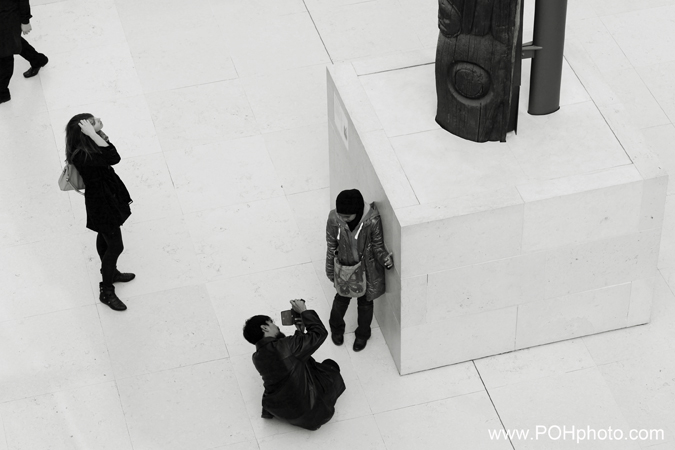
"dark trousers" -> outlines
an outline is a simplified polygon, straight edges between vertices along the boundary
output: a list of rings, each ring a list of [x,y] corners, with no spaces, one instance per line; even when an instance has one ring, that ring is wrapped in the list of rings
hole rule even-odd
[[[370,326],[373,318],[373,301],[367,301],[365,295],[357,299],[357,321],[358,325],[355,334],[356,338],[367,339],[371,336],[371,330]],[[345,326],[344,317],[348,308],[351,298],[336,294],[333,303],[330,316],[329,323],[332,333],[342,335],[345,331]]]
[[[14,65],[14,55],[4,57],[0,58],[0,99],[5,100],[10,98],[10,92],[8,88],[13,73]]]
[[[13,55],[0,58],[0,98],[8,98],[10,95],[8,87],[14,70],[14,60]],[[22,49],[19,55],[30,63],[31,67],[40,67],[46,63],[46,56],[38,52],[22,37],[21,39],[22,45]]]
[[[117,268],[116,264],[118,259],[124,248],[123,243],[121,229],[117,228],[115,231],[107,233],[98,232],[96,243],[97,251],[101,260],[101,265],[102,283],[107,286],[112,286],[115,274],[117,273]]]

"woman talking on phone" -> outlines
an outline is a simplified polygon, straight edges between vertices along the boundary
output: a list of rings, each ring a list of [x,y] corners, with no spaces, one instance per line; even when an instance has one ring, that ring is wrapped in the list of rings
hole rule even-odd
[[[96,248],[101,260],[101,276],[99,300],[114,310],[122,311],[128,308],[116,295],[113,283],[132,281],[136,276],[131,273],[120,273],[117,269],[117,261],[124,248],[120,227],[131,214],[130,205],[132,201],[124,184],[111,166],[119,163],[121,159],[115,147],[101,130],[103,125],[100,119],[90,114],[79,114],[70,119],[66,127],[66,160],[77,168],[85,184],[85,201],[87,217],[86,227],[97,232]]]

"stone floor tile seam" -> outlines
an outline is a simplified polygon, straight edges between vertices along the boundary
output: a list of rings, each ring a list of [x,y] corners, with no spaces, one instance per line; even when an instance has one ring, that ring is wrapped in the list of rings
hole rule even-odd
[[[366,396],[369,408],[371,411],[371,415],[375,415],[422,405],[435,402],[474,394],[486,390],[484,383],[483,386],[483,390],[472,390],[454,395],[449,395],[440,397],[436,397],[432,400],[426,401],[422,401],[418,403],[413,403],[403,406],[374,411],[370,401],[368,401],[368,397]],[[412,377],[419,374],[436,370],[449,366],[443,366],[441,367],[427,369],[403,375],[398,376],[402,378],[409,376]],[[349,350],[348,350],[350,361],[354,362],[357,360],[353,359],[357,353]],[[467,360],[456,364],[472,363],[477,373],[477,369],[473,360]],[[357,378],[361,387],[365,389],[364,385],[361,382],[361,378],[357,372]],[[344,333],[345,336],[349,336],[354,335],[354,331],[349,333]],[[345,344],[348,342],[345,339]]]
[[[351,351],[348,349],[347,353],[352,366],[356,372],[356,378],[358,382],[364,393],[365,397],[368,407],[371,416],[374,416],[374,412],[370,401],[365,393],[365,388],[362,382],[359,374],[354,363],[355,361],[354,356],[355,352]],[[355,333],[351,332],[349,333],[345,332],[343,336],[349,336],[354,335],[355,340]],[[342,345],[348,345],[348,342],[351,342],[351,337],[349,340],[345,339],[345,344]]]
[[[665,276],[660,268],[658,270],[657,268],[658,276],[660,276],[662,278],[671,293],[671,294],[675,296],[675,286],[671,286],[668,282]]]
[[[216,306],[213,301],[209,292],[208,288],[206,287],[206,283],[202,283],[198,286],[203,286],[204,293],[207,297],[210,307],[211,305],[212,312],[215,317],[216,322],[218,326],[219,333],[222,341],[223,346],[224,346],[228,356],[226,358],[230,359],[232,357],[232,353],[228,347],[224,332],[223,331],[224,328],[216,311]]]
[[[98,306],[97,300],[92,300],[88,303],[59,309],[28,315],[17,318],[4,319],[0,320],[0,325],[15,322],[19,322],[40,317],[52,314],[75,310],[79,308],[82,308],[94,306]],[[91,298],[94,299],[95,297],[93,289]]]
[[[410,208],[418,206],[422,204],[414,188],[411,180],[409,175],[404,172],[406,182],[413,194],[417,203],[413,205],[407,206],[404,208]],[[393,152],[393,155],[397,162],[399,167],[403,167],[403,166],[394,146],[390,146]],[[372,159],[370,159],[370,155],[368,155],[369,159],[372,163]],[[387,136],[387,140],[389,140],[389,136]]]
[[[106,334],[106,330],[101,319],[101,309],[107,307],[102,305],[97,305],[96,310],[99,323],[103,337],[104,342],[108,361],[110,362],[110,370],[112,374],[112,380],[115,381],[115,385],[118,396],[120,395],[118,387],[116,382],[118,378],[115,372],[115,366],[112,362],[112,357],[108,343],[108,337]]]
[[[432,62],[412,64],[413,65],[404,65],[395,68],[378,70],[371,72],[358,73],[356,77],[361,77],[365,76],[378,74],[395,71],[404,69],[408,69],[417,67],[431,65],[436,63],[432,61]],[[402,52],[399,51],[391,53],[391,55],[401,54]],[[407,133],[410,134],[420,133],[419,131],[412,133]],[[369,59],[369,57],[364,58],[358,58],[361,59]]]
[[[661,111],[668,118],[671,125],[674,125],[673,121],[668,114],[664,108],[664,106],[654,94],[651,87],[649,85],[638,70],[634,70],[646,88],[649,92],[651,96],[659,107]],[[645,69],[656,66],[662,63],[659,63],[648,66],[641,67],[641,69]],[[665,125],[663,124],[657,124],[650,127],[644,127],[641,129],[646,129]]]
[[[142,95],[157,93],[168,92],[187,88],[204,86],[208,85],[241,79],[238,73],[233,59],[229,57],[235,72],[235,76],[222,78],[217,79],[203,82],[194,83],[190,83],[183,86],[177,86],[169,88],[165,88],[155,89],[152,88],[148,89],[142,88]],[[132,54],[132,60],[133,58],[133,52]]]
[[[7,431],[5,427],[3,418],[2,417],[2,413],[0,410],[0,425],[2,425],[2,435],[4,444],[4,448],[9,449],[9,443],[7,440]]]
[[[527,176],[527,172],[523,169],[523,165],[520,159],[516,155],[513,148],[509,146],[507,141],[506,145],[511,156],[511,160],[516,162],[518,168],[524,179],[527,179],[529,183],[532,179]],[[518,194],[520,198],[523,205],[526,205],[528,202],[525,201],[522,194],[518,188],[519,185],[515,185],[514,187]],[[525,223],[524,216],[525,212],[523,207],[523,224]],[[559,177],[562,178],[564,177]]]
[[[586,91],[589,97],[595,108],[599,113],[606,126],[610,131],[614,137],[615,141],[619,144],[621,148],[630,162],[630,164],[625,165],[634,165],[634,162],[629,152],[627,151],[625,146],[608,120],[603,112],[603,110],[597,102],[595,98],[593,98],[587,88],[582,77],[579,76],[574,68],[574,66],[568,62],[570,67],[579,81]],[[614,167],[620,167],[619,165]]]
[[[498,356],[516,352],[523,350],[527,350],[534,349],[542,347],[545,347],[549,345],[563,342],[567,342],[579,340],[584,338],[586,336],[578,336],[580,337],[575,337],[553,342],[546,344],[539,344],[516,350],[505,352],[500,353],[495,355],[483,357],[477,359],[482,359],[489,358],[493,356]],[[592,336],[599,334],[614,332],[621,330],[609,330],[605,331],[591,335]],[[644,325],[642,324],[640,325],[635,325],[631,327],[626,328],[632,328]],[[621,329],[626,329],[625,327]],[[587,352],[589,350],[586,348]],[[597,364],[594,362],[595,366]]]
[[[188,85],[155,91],[143,91],[142,95],[147,96],[145,95],[157,94],[165,92],[179,91],[181,90],[199,87],[228,82],[241,80],[241,77],[237,76],[236,78],[225,78],[227,79],[209,81],[201,83],[192,83]],[[252,135],[242,135],[232,139],[238,139]],[[208,143],[210,144],[221,141],[214,141]],[[205,144],[198,144],[201,145],[207,145]],[[138,94],[134,95],[137,96]]]
[[[376,416],[382,414],[389,413],[394,411],[398,411],[443,401],[462,397],[472,395],[483,392],[487,391],[486,387],[482,390],[476,390],[459,393],[455,395],[451,395],[439,397],[435,397],[433,400],[423,401],[418,403],[414,403],[408,404],[404,406],[400,406],[374,411],[370,415]],[[422,372],[415,372],[411,374],[402,375],[402,377],[409,375],[413,375]],[[473,360],[469,360],[458,364],[473,362]],[[424,371],[431,370],[436,370],[434,369],[427,369]],[[364,417],[367,415],[365,414],[360,417]],[[343,420],[349,420],[348,418]],[[439,367],[438,369],[443,367]]]
[[[125,376],[115,377],[115,382],[125,381],[140,378],[148,377],[166,372],[192,367],[200,365],[207,364],[219,361],[227,361],[231,360],[231,356],[224,356],[226,357],[213,358],[206,360],[177,366],[173,367],[163,368],[159,370],[152,371],[136,374]]]
[[[132,449],[134,449],[133,441],[131,435],[127,418],[127,411],[125,411],[124,405],[122,401],[122,396],[119,390],[119,386],[116,380],[115,382],[115,390],[117,394],[117,398],[124,421],[124,425],[126,430],[128,442],[130,443]]]
[[[10,403],[28,400],[40,397],[47,396],[52,396],[61,393],[65,393],[77,391],[81,389],[89,388],[108,384],[117,383],[113,376],[110,380],[100,381],[88,384],[75,385],[64,389],[60,389],[42,392],[37,393],[22,397],[18,397],[13,399],[8,400],[0,401],[0,405],[10,404]]]
[[[630,59],[626,54],[624,50],[616,39],[614,35],[608,27],[603,17],[616,16],[620,14],[615,14],[602,16],[599,16],[600,22],[604,28],[604,30],[612,39],[612,41],[621,52],[624,57],[629,63],[634,70],[635,68]]]
[[[150,222],[157,221],[163,221],[175,219],[179,220],[184,218],[186,214],[184,212],[173,214],[168,215],[160,217],[153,217],[136,220],[133,217],[133,210],[132,215],[130,219],[126,224],[127,226],[134,225],[146,224]],[[178,206],[181,207],[180,203],[179,201]],[[122,227],[123,232],[125,227]],[[131,206],[133,209],[133,202]],[[133,196],[133,193],[130,194]]]
[[[288,198],[295,196],[324,190],[330,188],[330,186],[326,186],[318,188],[312,189],[311,189],[299,192],[295,192],[290,194],[284,194],[285,197]]]
[[[371,414],[375,423],[375,425],[377,428],[378,434],[384,445],[385,449],[389,450],[389,448],[383,436],[381,427],[377,419],[378,415],[383,413],[381,412],[377,413],[375,413]]]
[[[672,120],[670,124],[655,125],[643,128],[642,127],[642,131],[644,131],[658,128],[662,127],[675,126],[675,123],[673,123]],[[673,194],[668,194],[671,195],[675,195]]]
[[[611,361],[604,362],[600,362],[596,361],[591,350],[587,344],[587,339],[591,339],[596,336],[605,335],[611,333],[619,332],[623,329],[618,330],[609,330],[598,333],[588,336],[582,336],[576,339],[581,339],[581,340],[594,363],[596,367],[599,367],[607,365],[612,364],[619,361],[624,361],[630,359],[630,356],[629,356]],[[640,324],[625,328],[624,329],[636,329],[639,327],[645,327],[646,329],[649,327],[650,323]]]
[[[421,205],[422,203],[419,198],[418,195],[413,186],[413,184],[408,174],[404,172],[405,178],[408,185],[413,193],[415,200],[418,204],[409,206],[407,207],[413,207]],[[398,163],[399,167],[403,167],[400,160],[399,156],[394,147],[392,145],[393,152],[396,159]],[[370,156],[368,154],[369,158],[370,160]],[[389,138],[389,136],[386,137]]]
[[[327,56],[328,56],[332,66],[333,62],[334,63],[333,59],[318,28],[315,21],[311,11],[307,8],[306,1],[302,0],[306,11],[309,17],[320,40],[325,51]]]
[[[247,91],[241,83],[240,84],[241,90],[246,101],[249,107],[258,132],[257,134],[262,137],[264,135],[260,129],[260,123],[259,119],[256,115],[255,111],[252,107]],[[233,58],[232,62],[235,69],[238,73],[236,66],[237,64]],[[243,78],[237,78],[241,81]],[[259,74],[255,76],[263,76]],[[269,151],[268,156],[269,158]],[[266,149],[267,151],[267,146]]]
[[[124,40],[112,41],[103,43],[89,47],[87,47],[82,51],[89,52],[95,52],[99,49],[103,47],[108,47],[117,45],[121,45],[126,47],[130,54],[131,54],[129,49],[128,42],[125,35]],[[49,51],[50,60],[52,55],[63,55],[67,54],[72,53],[79,50],[63,50],[61,51],[53,49]],[[68,105],[71,106],[80,106],[78,105]]]
[[[255,272],[251,272],[234,276],[210,280],[203,284],[221,283],[227,280],[235,280],[243,278],[247,278],[253,276],[271,272],[279,271],[292,268],[297,266],[301,266],[312,265],[313,261],[307,261],[305,262],[299,263],[267,269]]]
[[[278,164],[275,164],[275,160],[269,150],[267,143],[264,143],[265,149],[265,153],[270,162],[279,181],[279,182],[283,183],[282,177],[279,175],[283,173],[280,167],[278,167]],[[283,197],[287,199],[288,203],[289,192],[286,192],[286,188],[282,183],[280,187],[281,187],[283,193]],[[270,134],[275,133],[280,131],[274,131],[270,132],[262,133],[260,135],[264,138],[265,134]],[[289,128],[292,129],[299,129],[305,127],[304,126]],[[296,222],[296,226],[298,226],[297,221],[294,214],[294,221]],[[282,195],[279,195],[280,198]],[[304,192],[299,193],[305,193]]]
[[[498,410],[496,405],[493,400],[489,390],[486,385],[479,370],[477,364],[476,366],[475,360],[470,360],[479,378],[485,392],[501,425],[505,433],[507,429]],[[515,450],[515,447],[512,441],[510,436],[507,436],[510,444]]]
[[[162,160],[167,173],[171,182],[172,192],[176,193],[175,183],[173,179],[173,175],[169,166],[166,160],[166,155],[164,151],[160,150],[159,152],[155,152],[147,154],[134,156],[128,158],[128,159],[141,158],[151,155],[161,154]],[[180,209],[181,213],[174,216],[168,216],[158,219],[154,218],[150,218],[138,221],[134,221],[133,223],[143,223],[148,222],[154,220],[165,220],[169,218],[176,217],[184,217],[186,214],[180,201],[177,201],[178,208]],[[151,115],[151,119],[156,133],[156,125]],[[161,150],[161,143],[160,148]]]
[[[303,265],[312,264],[311,256],[307,261],[304,261],[300,263],[291,264],[283,266],[276,267],[259,271],[249,272],[231,277],[225,276],[216,277],[212,279],[209,279],[206,283],[222,282],[228,280],[230,280],[242,277],[247,277],[261,274],[273,271],[281,270]]]
[[[334,63],[315,63],[304,64],[288,67],[282,68],[278,70],[279,73],[290,72],[297,71],[297,70],[323,66],[328,67],[332,67]],[[270,74],[266,73],[258,73],[249,75],[239,76],[238,80],[244,81],[259,78],[268,78]],[[269,131],[261,132],[261,134],[265,134],[288,130],[298,128],[305,126],[304,124],[300,126],[295,126],[278,130]]]
[[[283,193],[272,196],[265,198],[248,201],[244,201],[233,203],[228,205],[202,209],[196,211],[192,211],[182,214],[182,217],[185,218],[215,211],[222,210],[230,209],[256,203],[263,202],[276,199],[286,199],[287,195]],[[155,220],[162,220],[160,219],[151,219],[144,222]]]
[[[518,342],[518,324],[520,316],[520,309],[521,305],[520,304],[516,304],[515,320],[513,332],[512,349],[512,351],[517,351],[518,347],[517,348]],[[471,360],[474,364],[475,366],[475,360]],[[476,370],[478,370],[477,367],[476,365]]]

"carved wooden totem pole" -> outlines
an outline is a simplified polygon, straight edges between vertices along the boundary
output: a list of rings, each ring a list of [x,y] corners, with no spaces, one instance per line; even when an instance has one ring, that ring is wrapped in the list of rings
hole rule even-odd
[[[439,0],[439,25],[440,31],[436,54],[435,73],[438,104],[436,122],[446,130],[460,137],[477,142],[494,141],[505,141],[507,132],[516,129],[521,59],[521,46],[522,0]]]

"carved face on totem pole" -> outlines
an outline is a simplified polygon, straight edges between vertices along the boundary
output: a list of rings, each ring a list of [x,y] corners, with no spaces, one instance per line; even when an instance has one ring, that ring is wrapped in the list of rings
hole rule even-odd
[[[439,0],[439,37],[435,64],[437,97],[438,101],[436,121],[443,128],[456,135],[476,142],[495,141],[505,141],[506,133],[515,128],[519,87],[520,53],[521,0]]]

